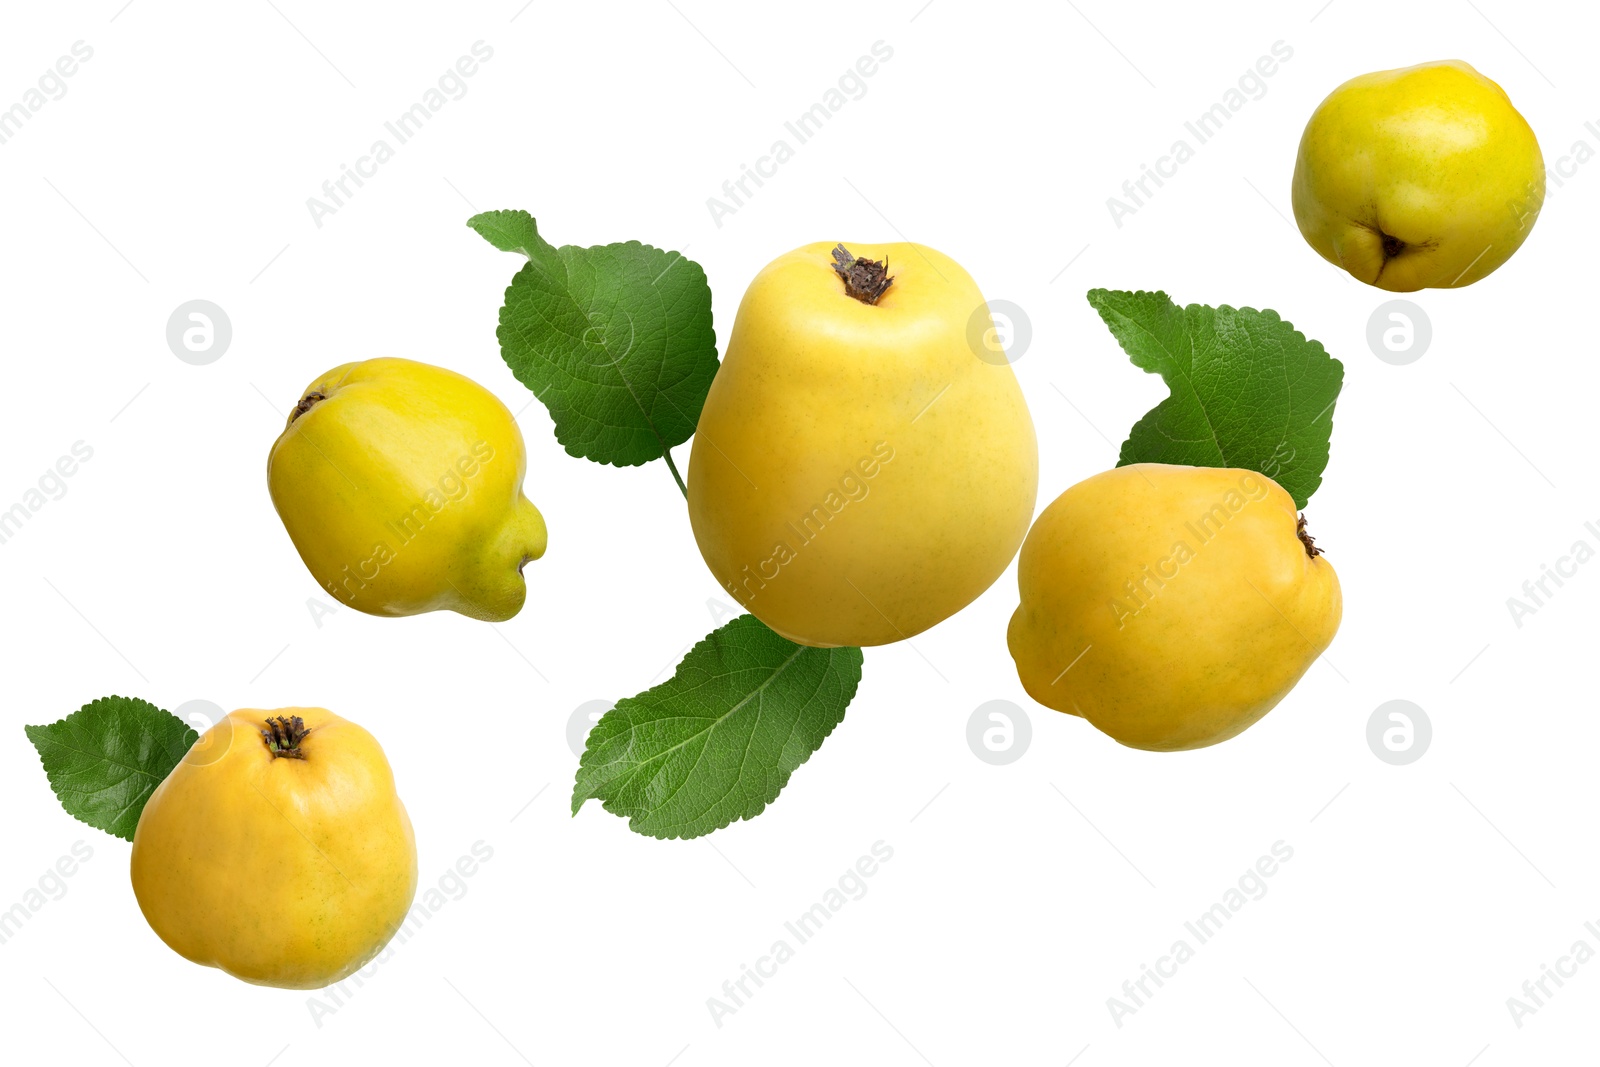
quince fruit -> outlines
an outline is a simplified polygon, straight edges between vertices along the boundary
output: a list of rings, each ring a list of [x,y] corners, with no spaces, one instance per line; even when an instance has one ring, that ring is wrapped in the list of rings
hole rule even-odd
[[[466,377],[438,367],[399,358],[378,358],[336,367],[306,386],[271,451],[267,473],[272,500],[300,556],[319,583],[342,603],[371,614],[397,617],[446,608],[479,620],[504,621],[519,612],[527,595],[521,568],[544,553],[548,534],[540,511],[522,494],[526,463],[523,440],[510,412],[492,393]]]
[[[416,890],[418,869],[413,830],[381,748],[369,732],[322,708],[288,708],[273,712],[250,709],[231,712],[208,730],[147,800],[134,833],[131,879],[141,910],[154,931],[179,955],[255,984],[298,989],[319,988],[343,979],[371,961],[402,925]]]
[[[698,420],[687,487],[692,529],[708,567],[731,596],[773,630],[796,643],[822,647],[876,645],[902,640],[938,623],[976,598],[1003,572],[1026,534],[1037,490],[1037,441],[1023,395],[999,345],[985,299],[967,272],[938,251],[910,243],[843,247],[819,242],[778,257],[758,274],[743,297],[722,362]]]
[[[1545,196],[1545,168],[1536,136],[1500,86],[1460,60],[1448,60],[1363,75],[1338,86],[1315,110],[1302,136],[1293,178],[1292,207],[1302,234],[1318,253],[1362,281],[1393,292],[1465,286],[1485,277],[1509,259],[1532,230]]]
[[[1124,745],[1149,750],[1182,750],[1212,745],[1240,733],[1274,708],[1331,642],[1341,619],[1342,599],[1335,571],[1312,542],[1289,494],[1266,476],[1249,470],[1132,463],[1094,476],[1068,489],[1042,512],[1022,547],[1017,571],[1021,602],[1009,625],[1008,645],[1027,693],[1047,707],[1080,716]]]

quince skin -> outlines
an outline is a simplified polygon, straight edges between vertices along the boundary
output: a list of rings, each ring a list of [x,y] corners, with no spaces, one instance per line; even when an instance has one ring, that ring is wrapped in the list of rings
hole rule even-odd
[[[1102,472],[1068,489],[1044,510],[1023,543],[1017,573],[1022,602],[1009,624],[1008,643],[1026,692],[1048,707],[1080,716],[1125,746],[1153,750],[1193,749],[1221,742],[1243,731],[1277,705],[1331,642],[1341,619],[1342,601],[1337,575],[1306,532],[1289,493],[1264,475],[1248,470],[1140,463]]]
[[[476,619],[502,622],[519,612],[527,595],[521,568],[544,553],[548,536],[542,515],[523,493],[526,458],[522,438],[510,412],[493,394],[466,377],[438,367],[398,358],[378,358],[336,367],[306,386],[271,451],[267,473],[272,500],[297,550],[316,580],[342,603],[373,615],[400,616],[447,608]]]

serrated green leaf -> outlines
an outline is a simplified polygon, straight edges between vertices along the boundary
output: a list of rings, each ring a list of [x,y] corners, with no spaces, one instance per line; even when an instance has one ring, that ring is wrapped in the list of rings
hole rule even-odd
[[[587,799],[599,798],[608,812],[629,818],[630,830],[657,838],[694,838],[758,814],[783,790],[792,772],[809,758],[842,719],[860,681],[863,656],[859,648],[812,648],[788,641],[748,614],[727,623],[694,646],[669,681],[619,703],[592,728],[577,775],[571,804],[574,815]]]
[[[549,247],[538,237],[536,222],[528,212],[520,210],[497,210],[478,214],[469,219],[467,224],[499,250],[523,254],[531,259],[539,249]]]
[[[52,789],[68,813],[89,825],[131,841],[141,813],[152,792],[186,754],[199,735],[178,717],[140,699],[112,696],[92,702],[63,719],[48,725],[25,727],[25,733],[38,752]]]
[[[718,363],[709,287],[702,267],[681,255],[633,242],[592,247],[550,246],[538,233],[534,217],[522,211],[494,211],[474,216],[468,223],[498,249],[524,254],[529,261],[513,278],[500,313],[497,334],[506,364],[551,412],[557,439],[570,454],[618,466],[639,465],[660,457],[692,436]]]
[[[1135,365],[1164,379],[1172,393],[1136,423],[1122,447],[1118,465],[1146,462],[1252,469],[1275,479],[1302,508],[1320,484],[1328,459],[1334,405],[1342,387],[1343,366],[1315,340],[1309,340],[1272,310],[1195,305],[1179,308],[1162,292],[1132,292],[1095,289],[1087,297]]]

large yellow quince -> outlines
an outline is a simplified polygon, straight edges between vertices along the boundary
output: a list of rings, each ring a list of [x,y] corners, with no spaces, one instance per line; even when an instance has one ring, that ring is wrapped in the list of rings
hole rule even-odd
[[[905,639],[938,623],[976,598],[1005,570],[1026,532],[1038,488],[1036,436],[1020,388],[996,337],[987,304],[974,281],[959,265],[937,251],[915,244],[850,245],[850,253],[820,242],[783,255],[759,272],[742,299],[723,360],[699,418],[688,479],[689,512],[696,540],[713,575],[744,608],[793,642],[816,646],[878,645]]]
[[[417,858],[411,823],[397,794],[391,770],[376,740],[362,728],[321,708],[288,708],[273,712],[250,709],[232,712],[209,729],[147,800],[134,835],[131,866],[133,888],[146,919],[162,940],[182,956],[255,984],[301,989],[318,988],[345,978],[371,960],[401,927],[417,887]]]
[[[521,568],[544,553],[548,536],[542,515],[522,492],[526,461],[523,440],[510,412],[492,393],[466,377],[438,367],[399,358],[378,358],[335,367],[306,387],[270,453],[267,476],[273,502],[302,559],[317,581],[342,603],[371,614],[397,617],[446,608],[479,620],[504,621],[519,612],[527,594]]]
[[[1009,624],[1008,643],[1026,692],[1050,708],[1081,716],[1125,746],[1156,750],[1192,749],[1223,741],[1244,730],[1274,708],[1331,642],[1341,618],[1342,599],[1336,574],[1305,532],[1291,497],[1270,478],[1248,470],[1135,463],[1096,475],[1070,488],[1047,507],[1029,533],[1018,560],[1021,604]]]
[[[1468,285],[1488,275],[1511,257],[1531,231],[1545,198],[1545,167],[1535,134],[1499,85],[1460,60],[1448,60],[1363,75],[1338,86],[1315,110],[1302,136],[1293,178],[1293,210],[1302,234],[1315,250],[1359,280],[1394,292]]]

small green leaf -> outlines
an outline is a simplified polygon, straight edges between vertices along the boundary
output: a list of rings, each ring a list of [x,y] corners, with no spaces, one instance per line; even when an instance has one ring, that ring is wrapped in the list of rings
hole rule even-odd
[[[93,702],[51,725],[25,727],[26,734],[37,750],[51,786],[67,813],[89,825],[131,841],[141,813],[152,792],[186,754],[199,735],[178,717],[140,699],[111,696]]]
[[[1172,393],[1136,423],[1122,447],[1118,465],[1145,462],[1251,469],[1275,479],[1302,508],[1320,484],[1328,460],[1333,409],[1342,387],[1343,365],[1271,310],[1195,305],[1179,308],[1162,292],[1132,292],[1095,289],[1087,297],[1135,365],[1164,379]]]
[[[669,681],[618,703],[592,729],[576,779],[571,805],[574,815],[587,799],[600,798],[606,811],[629,818],[632,831],[658,838],[692,838],[758,814],[782,791],[794,769],[807,760],[842,719],[860,681],[863,656],[859,648],[812,648],[788,641],[748,614],[734,619],[695,645]]]
[[[537,251],[550,247],[539,238],[535,220],[528,212],[520,210],[497,210],[478,214],[468,220],[468,225],[501,251],[519,253],[532,259]]]
[[[506,364],[550,411],[557,439],[570,454],[618,466],[639,465],[660,457],[692,435],[718,363],[709,287],[702,267],[685,257],[635,242],[591,247],[551,247],[538,233],[535,218],[523,211],[494,211],[475,216],[467,223],[498,249],[524,254],[529,261],[513,278],[500,313],[497,334]]]

